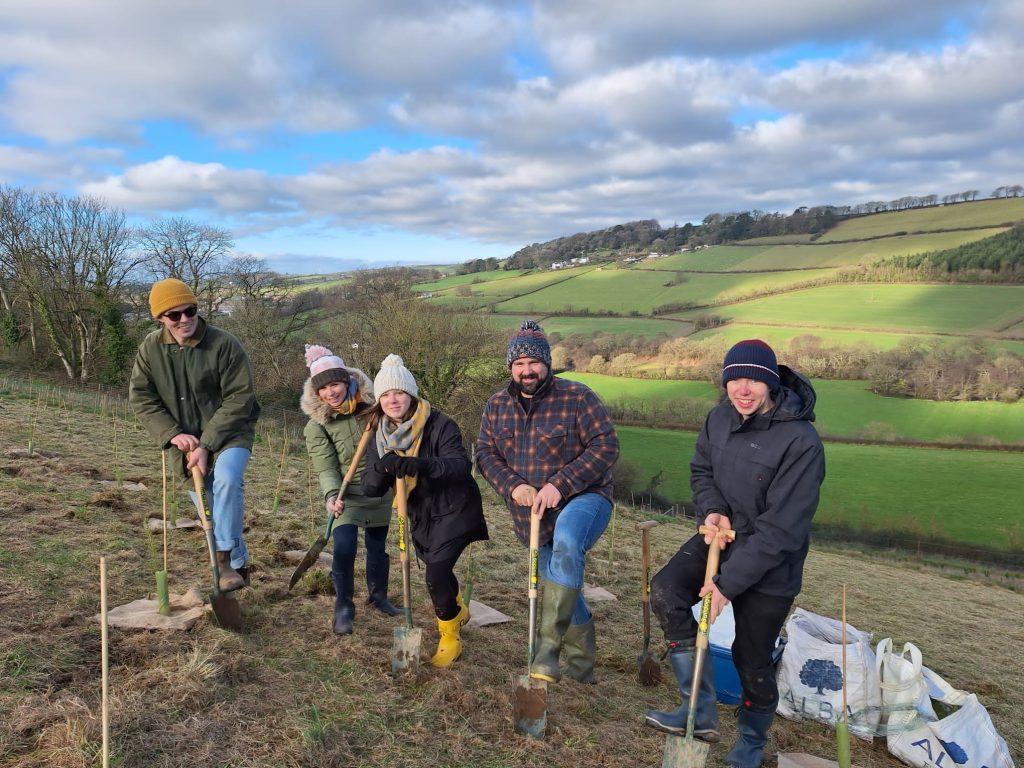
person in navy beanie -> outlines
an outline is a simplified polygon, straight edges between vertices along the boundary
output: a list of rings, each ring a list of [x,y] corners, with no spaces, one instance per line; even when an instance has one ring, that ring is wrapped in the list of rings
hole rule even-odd
[[[738,711],[738,738],[724,762],[735,768],[759,768],[779,697],[773,653],[777,637],[802,582],[802,572],[809,545],[810,530],[825,472],[823,446],[813,426],[816,393],[807,378],[778,363],[773,349],[762,340],[752,339],[738,342],[725,355],[722,371],[723,399],[710,412],[698,437],[691,465],[691,483],[698,527],[705,524],[713,533],[693,535],[651,582],[651,605],[663,629],[683,704],[675,711],[647,711],[645,723],[666,733],[685,734],[698,628],[690,609],[707,591],[712,594],[711,621],[731,602],[737,630],[731,653],[742,684],[743,702]],[[714,743],[719,739],[713,664],[702,666],[693,736]],[[710,587],[703,587],[708,552],[711,545],[723,547],[720,570]],[[727,547],[714,538],[719,529],[735,529],[737,538]]]

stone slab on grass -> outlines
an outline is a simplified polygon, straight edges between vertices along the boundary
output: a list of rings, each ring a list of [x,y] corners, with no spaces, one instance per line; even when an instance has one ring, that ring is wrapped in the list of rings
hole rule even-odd
[[[127,629],[190,630],[211,608],[205,605],[202,593],[197,588],[192,588],[183,595],[170,594],[171,614],[167,616],[160,615],[157,600],[140,599],[124,605],[118,606],[108,611],[107,620],[109,626]],[[100,614],[96,614],[93,618],[96,622],[100,622]]]
[[[146,485],[140,482],[132,482],[124,481],[119,486],[120,490],[131,491],[144,491],[148,490]],[[98,482],[105,486],[118,487],[118,484],[116,480],[102,480]]]
[[[583,596],[589,602],[617,601],[617,597],[609,591],[601,587],[584,583]]]
[[[465,626],[470,627],[483,627],[488,625],[512,622],[512,618],[497,610],[485,604],[475,600],[471,600],[469,606],[471,617]]]
[[[298,566],[306,554],[306,550],[288,550],[283,553],[283,559],[288,564]],[[325,552],[321,552],[318,558],[318,562],[328,568],[332,568],[333,560],[331,555]]]
[[[201,522],[198,520],[191,520],[184,518],[180,518],[173,523],[169,521],[167,526],[168,530],[183,529],[194,529],[201,528]],[[162,519],[156,518],[149,518],[148,525],[150,531],[155,532],[160,532],[163,528],[163,523]]]
[[[777,754],[778,762],[778,768],[838,768],[838,763],[835,761],[819,757],[804,753],[788,753],[780,752]],[[852,768],[859,768],[857,765]]]

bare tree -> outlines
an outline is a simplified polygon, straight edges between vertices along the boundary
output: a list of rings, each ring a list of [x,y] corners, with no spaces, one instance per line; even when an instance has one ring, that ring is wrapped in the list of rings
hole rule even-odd
[[[294,377],[303,375],[304,369],[298,362],[301,358],[295,355],[295,349],[304,331],[314,319],[313,311],[321,297],[309,291],[295,292],[281,276],[269,269],[264,259],[246,255],[231,259],[225,282],[232,290],[231,304],[223,307],[230,310],[230,316],[219,323],[239,337],[249,353],[261,391],[265,392],[285,387],[294,387]]]
[[[155,278],[175,277],[189,285],[199,300],[201,309],[209,316],[228,298],[226,282],[227,273],[231,270],[226,261],[235,244],[230,232],[182,216],[155,220],[139,233],[140,244],[151,265],[151,270]]]
[[[66,197],[54,194],[42,196],[17,190],[4,190],[0,198],[0,238],[5,274],[11,276],[29,304],[33,317],[37,317],[53,352],[60,361],[69,378],[86,379],[91,375],[102,333],[102,312],[114,302],[121,287],[142,260],[131,251],[132,235],[123,212],[109,209],[99,200],[89,197]]]

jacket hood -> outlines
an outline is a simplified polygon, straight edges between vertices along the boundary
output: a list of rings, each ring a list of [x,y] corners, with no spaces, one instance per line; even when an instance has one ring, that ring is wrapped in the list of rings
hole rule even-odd
[[[328,425],[334,414],[334,410],[322,400],[313,388],[311,376],[305,382],[300,400],[300,409],[313,420],[323,425]],[[375,402],[372,382],[364,372],[358,369],[345,367],[349,374],[358,382],[361,401],[372,406]]]
[[[815,420],[814,407],[816,400],[816,393],[808,378],[785,365],[779,364],[779,370],[781,383],[780,387],[779,404],[772,416],[772,421],[781,421],[804,420],[813,422]]]

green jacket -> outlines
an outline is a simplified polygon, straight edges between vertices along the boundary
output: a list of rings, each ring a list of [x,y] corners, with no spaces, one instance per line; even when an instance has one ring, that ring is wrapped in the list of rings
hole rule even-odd
[[[165,327],[150,333],[139,347],[129,384],[129,400],[139,419],[161,449],[172,448],[169,441],[176,435],[184,433],[198,436],[202,446],[214,454],[230,446],[252,449],[256,422],[261,411],[255,397],[251,365],[241,343],[230,333],[209,325],[201,317],[195,334],[180,347]],[[184,473],[184,461],[174,461],[175,465]]]
[[[310,417],[304,429],[307,450],[319,479],[320,487],[325,500],[339,491],[345,472],[349,466],[362,433],[362,426],[354,415],[344,416],[337,414],[313,390],[311,378],[306,381],[300,403],[301,410]],[[377,527],[390,525],[392,494],[388,493],[383,497],[370,497],[363,495],[360,485],[365,463],[362,458],[345,495],[345,511],[335,524],[353,524],[363,527]],[[349,373],[359,381],[361,398],[365,404],[373,404],[372,384],[366,375],[358,369],[348,368]]]

